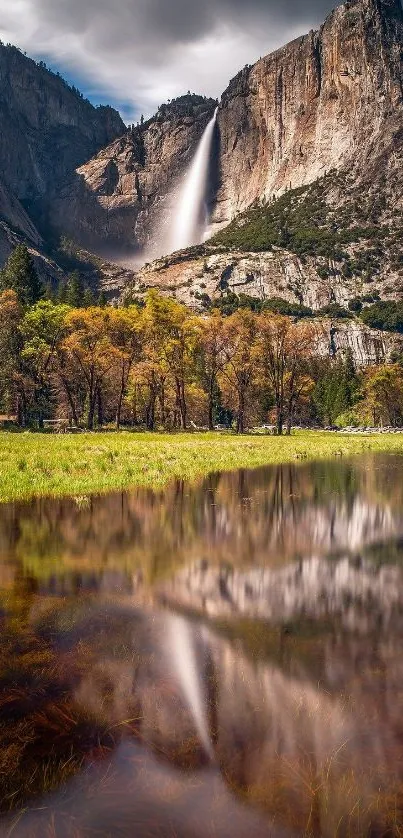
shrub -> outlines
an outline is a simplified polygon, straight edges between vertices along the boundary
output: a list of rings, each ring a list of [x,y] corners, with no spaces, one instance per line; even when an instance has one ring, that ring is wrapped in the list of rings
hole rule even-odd
[[[351,312],[341,306],[337,303],[332,303],[320,309],[317,313],[318,316],[323,316],[330,317],[336,319],[343,319],[349,318],[352,316]]]
[[[377,329],[394,332],[403,333],[403,303],[391,301],[379,301],[363,310],[360,315],[362,320],[366,325]]]
[[[275,313],[300,318],[307,317],[311,317],[313,313],[312,309],[306,306],[297,303],[293,303],[280,298],[272,298],[265,301],[262,306],[262,309],[271,311]]]
[[[362,309],[362,302],[360,298],[361,297],[356,297],[354,298],[348,302],[348,308],[350,311],[359,313]]]

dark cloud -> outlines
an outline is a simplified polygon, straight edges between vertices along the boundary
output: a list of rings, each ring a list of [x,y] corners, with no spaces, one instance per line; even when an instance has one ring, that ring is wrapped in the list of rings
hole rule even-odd
[[[0,0],[0,36],[17,43],[32,54],[48,55],[53,61],[89,80],[92,87],[133,103],[133,108],[151,112],[159,102],[189,89],[217,96],[239,68],[321,22],[332,7],[332,2],[317,0],[278,2],[274,0],[11,0]]]

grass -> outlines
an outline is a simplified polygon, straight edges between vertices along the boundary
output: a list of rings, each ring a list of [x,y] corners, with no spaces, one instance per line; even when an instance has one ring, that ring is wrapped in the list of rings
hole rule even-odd
[[[138,486],[160,487],[174,478],[190,480],[218,471],[257,467],[265,465],[354,455],[370,452],[403,453],[403,435],[376,435],[370,436],[329,434],[324,432],[299,432],[291,437],[248,436],[238,437],[231,434],[202,433],[170,435],[166,434],[98,433],[75,435],[47,435],[31,433],[5,433],[0,433],[0,502],[43,496],[62,496],[73,495],[85,502],[85,496]]]

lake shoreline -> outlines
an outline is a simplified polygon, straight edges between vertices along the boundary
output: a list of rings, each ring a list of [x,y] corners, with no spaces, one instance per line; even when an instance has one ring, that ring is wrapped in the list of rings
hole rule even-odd
[[[283,437],[205,433],[162,434],[156,433],[138,433],[122,431],[118,433],[85,433],[78,435],[48,435],[36,433],[0,433],[0,502],[4,503],[41,497],[85,496],[127,490],[140,486],[158,490],[174,479],[195,480],[210,473],[339,457],[346,457],[369,453],[403,454],[403,436],[398,434],[368,435],[332,433],[317,431],[298,431],[290,437]]]

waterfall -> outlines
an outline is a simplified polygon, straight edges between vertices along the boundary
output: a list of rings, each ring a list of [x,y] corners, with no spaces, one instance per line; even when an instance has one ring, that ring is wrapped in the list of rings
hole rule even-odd
[[[214,115],[208,124],[203,134],[191,165],[184,179],[179,198],[179,203],[169,244],[171,253],[202,242],[207,226],[207,219],[206,194],[208,183],[211,153],[218,108],[216,108]]]
[[[181,687],[183,695],[186,700],[201,741],[208,756],[213,759],[213,751],[209,731],[207,715],[207,702],[199,672],[192,633],[187,621],[183,618],[175,615],[170,615],[170,623],[168,635],[169,653]]]

